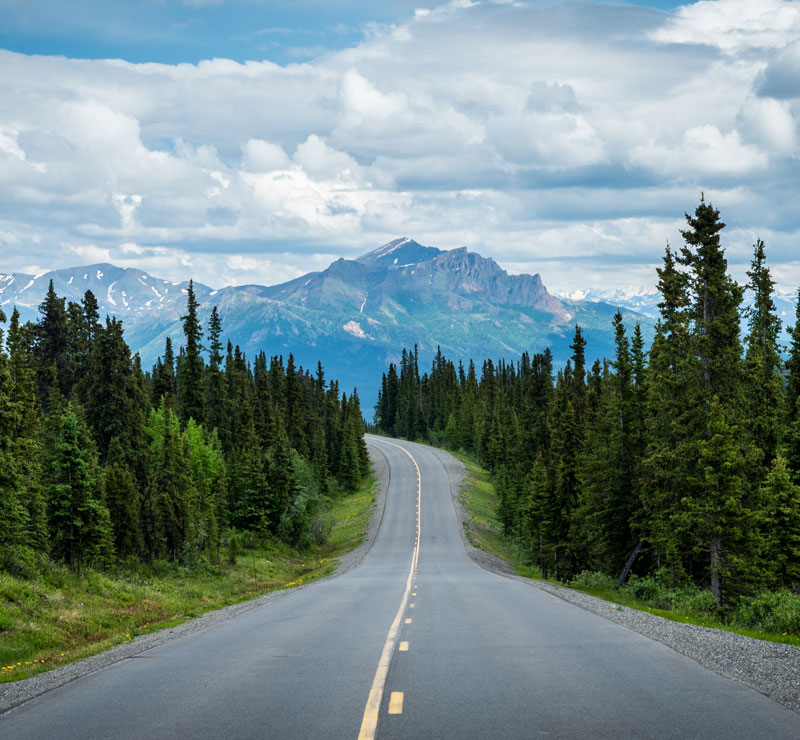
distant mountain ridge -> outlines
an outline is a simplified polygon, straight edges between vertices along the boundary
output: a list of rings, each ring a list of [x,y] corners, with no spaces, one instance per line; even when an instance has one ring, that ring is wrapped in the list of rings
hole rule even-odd
[[[450,358],[481,361],[487,357],[518,358],[523,351],[536,352],[550,347],[557,365],[565,363],[576,322],[584,328],[588,357],[610,356],[613,349],[611,319],[618,307],[602,302],[572,301],[549,294],[539,275],[510,275],[493,260],[465,249],[442,250],[402,237],[354,260],[338,259],[327,268],[275,286],[231,286],[216,290],[194,283],[203,322],[216,304],[226,336],[252,359],[261,350],[269,355],[293,353],[297,362],[311,368],[321,360],[329,377],[339,379],[345,391],[357,385],[368,406],[375,396],[380,377],[390,362],[398,361],[402,348],[418,345],[423,363],[432,358],[439,346]],[[180,319],[189,282],[175,283],[159,279],[139,270],[101,264],[53,271],[39,275],[0,275],[0,303],[7,310],[16,303],[24,320],[37,320],[37,309],[52,278],[57,294],[78,302],[90,288],[99,302],[101,315],[112,314],[123,320],[128,344],[141,355],[145,369],[162,353],[167,335],[178,345],[183,341]],[[648,335],[653,321],[631,311],[622,310],[631,329],[638,320]]]

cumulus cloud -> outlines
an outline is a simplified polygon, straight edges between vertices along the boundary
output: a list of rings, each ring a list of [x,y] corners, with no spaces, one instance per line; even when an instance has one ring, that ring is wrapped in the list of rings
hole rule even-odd
[[[242,146],[242,166],[246,171],[255,172],[267,172],[289,168],[291,161],[280,145],[260,139],[250,139]]]
[[[707,44],[715,46],[726,52],[734,52],[757,48],[778,48],[784,44],[788,35],[800,31],[800,2],[781,0],[700,0],[702,1],[680,7],[671,21],[651,34],[654,39],[668,43],[687,44]]]
[[[709,124],[690,128],[684,134],[681,141],[673,145],[668,145],[651,142],[635,147],[631,153],[631,162],[651,168],[662,174],[673,177],[705,175],[744,175],[755,169],[764,168],[767,163],[767,156],[755,147],[743,144],[737,131],[722,132],[714,125]]]
[[[796,167],[800,88],[800,2],[796,0],[701,0],[669,14],[646,8],[605,3],[455,2],[420,11],[398,24],[369,26],[360,43],[298,65],[211,59],[195,64],[137,64],[0,53],[0,240],[6,273],[32,261],[57,267],[70,260],[103,256],[120,264],[137,264],[173,280],[193,275],[209,283],[287,279],[337,256],[354,256],[404,233],[445,248],[466,245],[514,266],[544,264],[556,271],[570,263],[570,281],[607,279],[614,271],[627,283],[649,273],[667,238],[678,239],[676,217],[693,206],[701,190],[714,194],[732,233],[746,225],[784,243],[798,229]],[[542,270],[546,285],[567,281]]]
[[[769,61],[758,82],[758,92],[762,95],[780,99],[800,98],[800,41],[793,41],[778,49]]]

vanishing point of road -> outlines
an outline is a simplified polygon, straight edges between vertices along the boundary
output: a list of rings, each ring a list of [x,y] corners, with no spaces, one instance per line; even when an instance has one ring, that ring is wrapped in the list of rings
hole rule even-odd
[[[480,569],[465,553],[451,496],[452,458],[427,446],[368,436],[380,477],[389,488],[376,540],[360,564],[342,575],[292,590],[236,616],[151,648],[33,699],[0,717],[0,736],[9,740],[141,739],[185,740],[274,738],[281,740],[396,738],[464,740],[555,738],[715,739],[770,740],[800,739],[800,716],[752,690],[720,676],[664,646],[525,583]]]

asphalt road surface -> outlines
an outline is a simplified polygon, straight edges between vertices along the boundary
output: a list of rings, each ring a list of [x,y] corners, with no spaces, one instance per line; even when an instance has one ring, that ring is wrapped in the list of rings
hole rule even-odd
[[[0,737],[16,740],[144,738],[152,739],[265,738],[309,740],[315,738],[400,738],[461,740],[503,738],[767,739],[800,738],[800,716],[751,690],[711,672],[662,645],[528,585],[483,570],[467,557],[458,531],[448,473],[436,453],[425,446],[368,437],[388,461],[389,485],[385,511],[375,542],[361,564],[342,575],[288,593],[284,597],[107,667],[30,701],[0,717]]]

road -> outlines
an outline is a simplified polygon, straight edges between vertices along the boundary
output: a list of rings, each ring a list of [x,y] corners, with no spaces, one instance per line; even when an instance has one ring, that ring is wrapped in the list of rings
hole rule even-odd
[[[666,647],[524,583],[482,570],[467,556],[459,534],[442,454],[424,446],[368,437],[388,462],[389,484],[385,510],[375,542],[359,566],[341,575],[291,592],[273,602],[119,662],[32,700],[0,717],[0,736],[11,739],[160,738],[195,740],[225,738],[335,739],[344,738],[483,740],[494,738],[675,738],[778,739],[800,737],[800,716],[751,690],[711,672]]]

